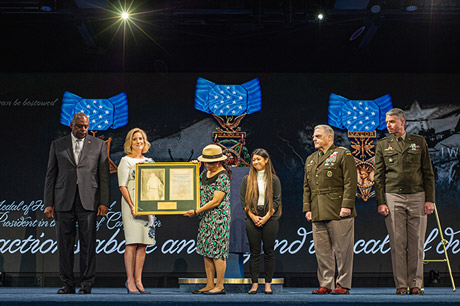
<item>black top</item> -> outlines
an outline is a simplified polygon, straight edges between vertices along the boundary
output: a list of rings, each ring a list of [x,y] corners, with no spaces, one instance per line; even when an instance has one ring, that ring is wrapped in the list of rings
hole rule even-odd
[[[281,184],[279,178],[275,175],[273,175],[273,208],[275,211],[271,218],[277,219],[280,217],[281,209]],[[243,179],[243,181],[240,190],[241,206],[242,204],[243,210],[246,206],[245,197],[246,193],[248,176],[247,174]],[[264,216],[267,212],[268,206],[268,199],[266,198],[265,197],[263,214]],[[247,213],[246,216],[244,217],[247,217]]]

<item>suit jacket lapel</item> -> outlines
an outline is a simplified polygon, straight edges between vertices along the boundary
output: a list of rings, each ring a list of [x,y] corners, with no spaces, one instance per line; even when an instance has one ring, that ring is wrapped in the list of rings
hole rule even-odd
[[[92,141],[88,139],[90,138],[87,136],[84,141],[84,145],[80,155],[79,163],[81,163],[84,159],[87,154],[88,151]]]
[[[320,161],[319,151],[317,151],[315,157],[314,155],[314,159],[311,167],[312,173],[312,177],[315,177],[318,165],[319,165]]]
[[[318,164],[317,162],[316,167],[320,166],[324,161],[328,158],[335,147],[336,146],[332,145],[331,146],[318,160]],[[319,152],[318,150],[318,154],[319,156]]]
[[[66,141],[66,145],[67,149],[66,150],[69,156],[70,161],[75,165],[76,165],[75,159],[73,151],[72,140],[71,135],[69,135]]]
[[[399,153],[403,153],[402,152],[397,139],[395,135],[393,133],[389,141],[389,146],[391,147]]]
[[[409,135],[407,134],[406,133],[406,138],[403,143],[403,148],[402,152],[405,152],[410,146],[410,144],[411,140]]]

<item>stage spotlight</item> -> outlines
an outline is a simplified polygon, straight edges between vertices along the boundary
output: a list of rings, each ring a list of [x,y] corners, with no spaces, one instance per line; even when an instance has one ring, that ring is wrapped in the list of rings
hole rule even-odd
[[[317,16],[317,18],[319,21],[323,21],[324,19],[324,15],[321,13],[320,12]]]
[[[40,9],[41,11],[50,12],[54,9],[53,8],[49,6],[41,6]]]
[[[127,20],[128,20],[130,16],[128,12],[122,12],[121,17],[122,19],[126,21]]]
[[[376,4],[372,6],[371,9],[371,13],[376,14],[378,14],[381,10],[381,6],[377,4]]]
[[[55,0],[44,0],[39,2],[39,9],[42,11],[46,12],[50,12],[54,10],[56,6]]]
[[[410,5],[406,7],[405,10],[409,12],[413,12],[417,10],[418,9],[417,6],[413,5]]]

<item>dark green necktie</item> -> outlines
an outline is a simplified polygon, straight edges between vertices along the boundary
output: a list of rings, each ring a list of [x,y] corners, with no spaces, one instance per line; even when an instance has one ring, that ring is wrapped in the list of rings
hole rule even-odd
[[[404,139],[402,137],[398,137],[397,140],[398,145],[400,150],[403,151],[404,147]]]

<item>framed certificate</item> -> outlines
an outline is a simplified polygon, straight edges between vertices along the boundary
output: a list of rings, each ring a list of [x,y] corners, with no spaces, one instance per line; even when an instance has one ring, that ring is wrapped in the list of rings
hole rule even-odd
[[[140,163],[136,164],[135,175],[135,213],[141,215],[148,215],[152,214],[165,215],[182,214],[189,210],[199,208],[199,164],[187,162],[160,162],[156,163]]]

